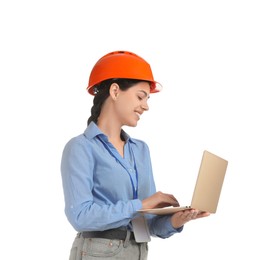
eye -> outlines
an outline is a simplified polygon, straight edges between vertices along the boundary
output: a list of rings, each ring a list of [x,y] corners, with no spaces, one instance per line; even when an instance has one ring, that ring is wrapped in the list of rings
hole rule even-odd
[[[144,98],[139,95],[137,96],[140,101]]]

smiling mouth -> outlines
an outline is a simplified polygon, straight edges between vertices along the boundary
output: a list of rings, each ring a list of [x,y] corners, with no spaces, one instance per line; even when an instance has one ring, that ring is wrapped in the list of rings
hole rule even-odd
[[[141,116],[142,115],[137,112],[134,113],[138,116],[138,118],[139,120]]]

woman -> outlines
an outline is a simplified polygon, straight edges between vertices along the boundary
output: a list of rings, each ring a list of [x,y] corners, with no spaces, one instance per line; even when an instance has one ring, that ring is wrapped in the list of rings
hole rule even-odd
[[[154,80],[150,66],[145,60],[133,53],[125,51],[115,51],[104,56],[96,63],[90,74],[88,91],[94,98],[88,125],[83,134],[73,138],[66,144],[62,155],[61,168],[65,202],[65,213],[69,221],[78,233],[74,241],[70,255],[70,260],[89,259],[147,259],[149,236],[157,236],[161,238],[167,238],[182,231],[184,224],[191,220],[208,216],[207,212],[200,213],[194,209],[178,212],[171,215],[160,216],[139,214],[139,210],[144,209],[168,206],[180,206],[177,200],[173,195],[156,191],[152,169],[149,148],[145,142],[130,137],[121,127],[126,126],[136,126],[142,114],[149,109],[148,100],[151,93],[155,93],[161,91],[161,85]]]

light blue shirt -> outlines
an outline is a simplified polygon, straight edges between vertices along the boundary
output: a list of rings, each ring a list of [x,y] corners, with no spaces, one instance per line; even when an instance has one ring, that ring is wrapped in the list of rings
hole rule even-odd
[[[125,141],[124,152],[124,159],[115,148],[108,140],[107,136],[105,136],[93,121],[86,129],[84,133],[71,139],[65,146],[62,156],[61,163],[61,171],[65,203],[65,213],[69,221],[76,231],[99,231],[122,227],[131,227],[130,221],[138,215],[137,210],[142,208],[142,200],[150,196],[156,192],[149,149],[146,143],[140,140],[131,138],[122,130],[122,134]],[[162,216],[146,215],[148,222],[151,235],[166,238],[183,229],[173,229],[170,220],[170,216]],[[137,190],[137,198],[135,194]]]

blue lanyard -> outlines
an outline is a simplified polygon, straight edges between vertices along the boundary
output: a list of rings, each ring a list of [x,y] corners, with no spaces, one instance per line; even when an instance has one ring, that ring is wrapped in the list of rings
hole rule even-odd
[[[129,169],[125,163],[122,159],[122,158],[113,153],[109,146],[108,145],[102,138],[102,137],[98,135],[97,138],[102,142],[104,146],[108,151],[121,165],[127,172],[129,176],[131,182],[133,193],[133,199],[137,199],[138,197],[138,175],[134,153],[131,146],[129,142],[129,146],[132,159],[133,158],[135,174],[136,182],[136,186],[134,185],[134,181],[130,172]]]

